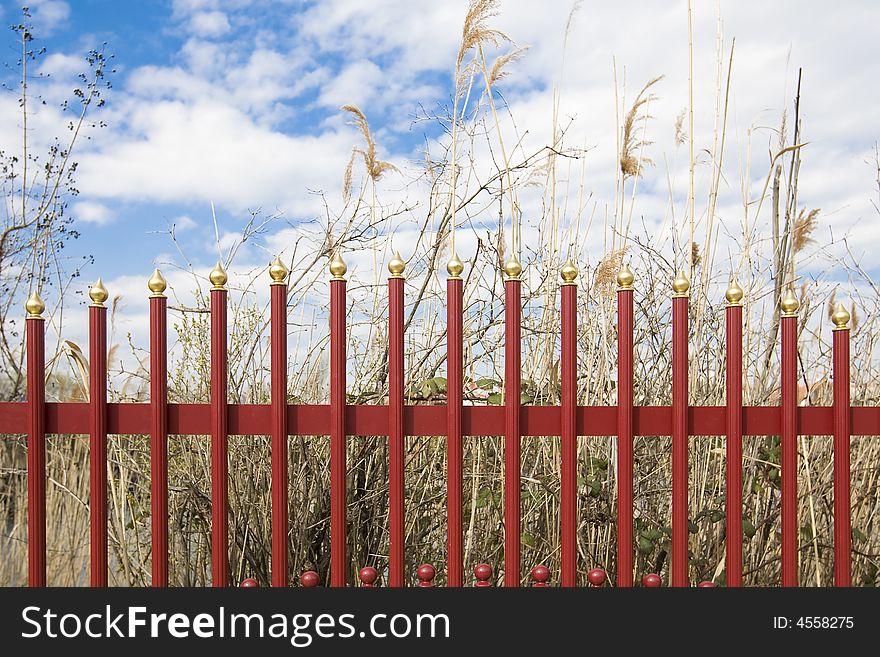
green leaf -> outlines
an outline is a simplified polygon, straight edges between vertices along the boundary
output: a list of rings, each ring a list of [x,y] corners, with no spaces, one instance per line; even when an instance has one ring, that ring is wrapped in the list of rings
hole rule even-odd
[[[719,510],[715,510],[710,513],[709,517],[712,523],[717,523],[725,518],[725,513]]]
[[[663,536],[663,532],[657,529],[648,529],[641,532],[641,536],[652,542],[658,540]]]
[[[535,543],[535,538],[530,534],[525,532],[521,534],[521,543],[529,547],[534,547]]]
[[[859,542],[865,543],[868,541],[868,537],[860,530],[857,528],[852,528],[852,535],[853,539]]]
[[[489,404],[500,405],[502,402],[502,397],[501,393],[492,393],[487,397],[487,401]]]
[[[589,496],[594,497],[598,497],[601,491],[601,483],[598,481],[589,481],[588,486],[589,484]]]
[[[693,534],[697,534],[698,532],[698,527],[696,523],[692,521],[688,521],[688,529],[689,533]]]
[[[477,497],[476,504],[476,508],[482,508],[486,506],[491,498],[491,489],[487,487],[484,487],[479,490]]]
[[[646,555],[652,553],[654,549],[654,544],[649,540],[643,537],[639,537],[638,548],[639,552]]]
[[[607,471],[608,465],[608,460],[599,458],[591,457],[590,462],[591,468],[600,470]]]
[[[480,388],[486,390],[501,386],[501,382],[488,378],[482,378],[475,381],[475,384]]]
[[[749,538],[754,537],[756,533],[756,529],[753,523],[746,519],[742,519],[742,526],[743,534]]]
[[[668,537],[671,538],[672,534],[672,530],[670,526],[663,526],[660,531]]]

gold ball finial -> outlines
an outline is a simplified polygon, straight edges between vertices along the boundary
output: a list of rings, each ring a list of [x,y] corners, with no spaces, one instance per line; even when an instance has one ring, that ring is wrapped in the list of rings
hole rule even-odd
[[[730,284],[725,293],[725,296],[728,306],[741,306],[744,295],[744,291],[740,286],[735,278],[731,280]]]
[[[403,278],[403,274],[405,267],[405,263],[400,255],[399,251],[395,251],[394,255],[387,265],[392,278]]]
[[[270,263],[269,268],[269,274],[273,284],[284,284],[285,280],[289,273],[289,271],[277,255]]]
[[[834,330],[845,330],[849,328],[848,325],[851,318],[850,314],[843,305],[842,303],[838,303],[831,317],[832,321],[834,324]]]
[[[27,313],[26,319],[43,319],[42,314],[45,309],[45,304],[35,289],[31,293],[26,302],[25,306]]]
[[[617,274],[616,279],[619,290],[627,290],[632,289],[634,280],[634,274],[627,263],[623,263]]]
[[[690,283],[684,271],[680,271],[672,283],[673,293],[673,297],[684,297],[689,295]]]
[[[217,290],[225,289],[225,286],[228,280],[228,276],[220,261],[218,261],[212,270],[209,275],[209,279],[212,284],[212,289]]]
[[[788,286],[780,302],[780,309],[781,307],[783,317],[792,317],[797,316],[799,306],[799,302],[795,294],[792,286]]]
[[[578,274],[578,269],[574,263],[569,259],[562,267],[560,271],[561,278],[563,279],[563,285],[575,285],[575,279]]]
[[[96,307],[105,307],[104,303],[107,299],[109,295],[100,278],[98,278],[96,282],[89,288],[89,296],[92,301],[91,306]]]
[[[512,256],[505,264],[503,270],[509,280],[514,280],[519,279],[523,269],[516,256]]]
[[[148,280],[147,286],[151,293],[150,297],[165,297],[164,292],[167,287],[167,282],[157,267]]]
[[[447,271],[449,275],[449,278],[457,280],[462,278],[461,277],[464,267],[463,263],[459,259],[454,250],[447,264]]]
[[[334,253],[334,254],[330,262],[329,269],[332,276],[332,280],[344,280],[344,277],[347,271],[347,267],[345,263],[342,259],[338,251]]]

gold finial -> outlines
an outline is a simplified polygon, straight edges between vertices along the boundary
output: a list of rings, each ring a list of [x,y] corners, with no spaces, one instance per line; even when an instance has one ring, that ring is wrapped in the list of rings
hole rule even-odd
[[[463,263],[459,259],[454,250],[447,264],[447,271],[449,275],[449,278],[456,280],[460,280],[464,267]]]
[[[164,292],[167,287],[167,282],[157,267],[148,280],[147,285],[151,293],[150,297],[160,297],[164,298]]]
[[[89,296],[92,301],[91,306],[94,307],[105,307],[104,303],[107,299],[109,295],[102,282],[100,276],[95,283],[89,288]]]
[[[27,312],[26,319],[43,319],[42,314],[45,309],[45,304],[35,289],[30,295],[26,302],[25,307]]]
[[[673,290],[673,297],[685,297],[689,295],[690,284],[683,270],[679,272],[672,284]]]
[[[332,275],[332,280],[345,280],[344,277],[347,271],[347,267],[337,250],[334,254],[330,262],[329,268]]]
[[[578,274],[578,269],[574,263],[569,259],[562,267],[560,271],[560,274],[563,280],[563,285],[575,285],[575,279]]]
[[[795,294],[792,286],[789,286],[783,296],[780,302],[780,307],[782,311],[782,317],[793,317],[797,316],[799,306],[799,302]]]
[[[739,285],[735,278],[731,280],[728,288],[725,293],[725,296],[728,306],[741,306],[744,295],[744,291]]]
[[[217,261],[216,265],[209,274],[209,279],[212,284],[212,290],[223,290],[228,280],[228,276],[220,261]]]
[[[271,262],[269,266],[269,274],[272,280],[272,285],[280,285],[285,284],[285,280],[289,272],[289,271],[283,263],[280,258],[276,256]]]
[[[633,287],[634,275],[628,264],[623,263],[617,274],[616,278],[619,290],[631,290]]]
[[[838,303],[831,317],[834,324],[834,330],[845,330],[849,328],[848,324],[851,318],[850,314],[843,305],[842,303]]]
[[[509,280],[518,280],[522,272],[522,267],[516,256],[512,256],[504,266],[503,270]]]
[[[395,251],[394,255],[387,265],[392,278],[403,278],[403,274],[405,267],[405,263],[399,253],[399,251]]]

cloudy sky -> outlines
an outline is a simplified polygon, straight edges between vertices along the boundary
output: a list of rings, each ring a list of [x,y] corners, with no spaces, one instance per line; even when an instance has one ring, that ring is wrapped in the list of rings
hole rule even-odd
[[[385,194],[405,196],[415,209],[399,221],[415,224],[425,199],[405,182],[417,177],[425,146],[434,153],[445,138],[439,125],[416,118],[449,107],[454,63],[467,1],[425,2],[409,0],[155,0],[140,2],[101,0],[31,0],[30,5],[39,43],[48,47],[39,69],[52,76],[47,98],[69,88],[86,52],[106,42],[117,72],[100,117],[108,127],[91,130],[79,153],[78,196],[70,209],[83,236],[71,247],[71,256],[95,255],[83,279],[103,276],[108,288],[138,298],[154,264],[183,263],[166,232],[174,225],[180,245],[195,269],[207,272],[221,250],[233,244],[253,210],[276,218],[265,235],[239,254],[236,267],[252,267],[286,248],[290,229],[325,217],[321,191],[334,212],[342,206],[341,176],[359,136],[339,107],[355,103],[368,116],[381,156],[403,171],[382,179]],[[783,110],[791,112],[800,68],[802,75],[803,149],[798,206],[822,209],[816,238],[840,256],[845,252],[843,237],[868,271],[879,270],[876,146],[879,137],[876,33],[880,4],[870,1],[694,1],[695,141],[698,189],[706,189],[715,120],[719,37],[722,44],[725,76],[731,41],[736,38],[724,165],[716,211],[722,237],[736,247],[741,241],[744,184],[752,199],[759,194],[777,146]],[[511,111],[502,113],[505,131],[522,139],[521,152],[534,152],[550,142],[554,87],[560,91],[559,120],[571,124],[565,142],[588,149],[582,176],[598,217],[613,203],[617,153],[615,103],[629,104],[641,85],[660,74],[644,138],[654,142],[644,153],[656,162],[639,181],[635,222],[652,228],[683,212],[687,191],[687,151],[675,143],[675,121],[688,101],[688,2],[582,1],[573,16],[571,1],[504,0],[491,24],[530,49],[498,87]],[[14,94],[0,97],[0,147],[14,150],[20,142],[21,123]],[[33,120],[33,141],[45,143],[66,119],[50,101]],[[2,0],[0,18],[5,25],[17,22],[19,3]],[[601,258],[602,243],[586,240],[577,249],[579,258]],[[17,52],[13,33],[3,36],[4,61],[14,64]],[[408,254],[407,232],[402,225],[393,246]],[[698,191],[697,215],[705,214],[706,196]],[[767,206],[750,222],[768,222]],[[816,273],[828,270],[828,260],[816,259]]]

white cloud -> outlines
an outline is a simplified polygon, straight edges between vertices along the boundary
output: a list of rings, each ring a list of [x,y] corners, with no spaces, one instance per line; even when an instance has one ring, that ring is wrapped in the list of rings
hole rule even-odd
[[[188,215],[182,215],[177,217],[171,222],[177,233],[188,231],[197,227],[198,226],[197,222]]]
[[[194,13],[190,19],[190,28],[197,36],[204,37],[220,37],[227,33],[231,28],[227,16],[223,13],[219,11],[210,11]]]
[[[70,7],[68,3],[63,0],[30,0],[27,5],[32,15],[34,25],[40,36],[49,36],[59,28],[65,26],[70,16]]]
[[[104,226],[114,221],[115,217],[106,206],[96,202],[90,201],[83,201],[75,203],[72,207],[72,214],[74,218],[80,221],[97,226]]]

